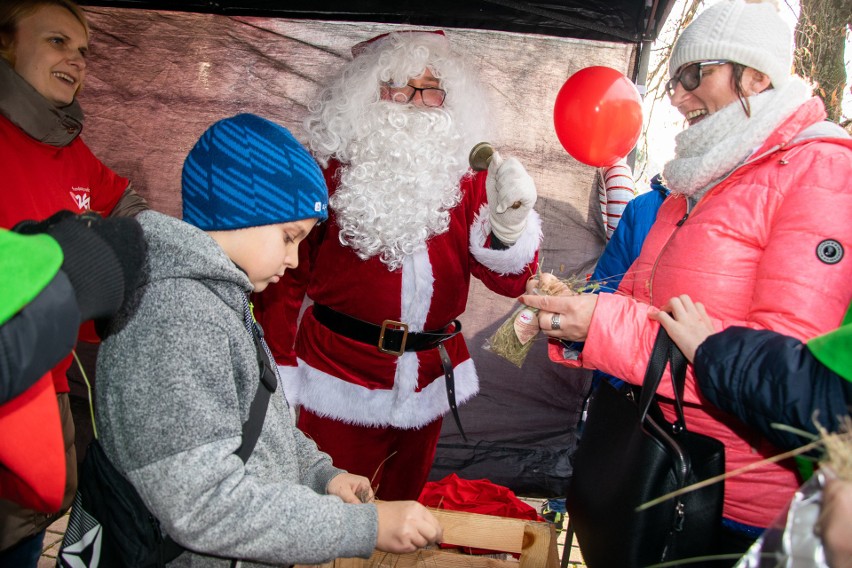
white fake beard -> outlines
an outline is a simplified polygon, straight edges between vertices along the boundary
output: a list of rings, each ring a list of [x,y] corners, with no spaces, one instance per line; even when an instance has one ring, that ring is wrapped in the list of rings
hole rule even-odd
[[[350,157],[349,162],[341,170],[339,187],[328,203],[337,217],[341,243],[352,248],[361,259],[367,259],[377,255],[392,271],[401,268],[404,257],[425,248],[427,239],[447,231],[450,217],[449,211],[462,200],[459,183],[467,171],[465,140],[457,131],[451,115],[442,109],[424,109],[380,100],[362,118],[370,124],[359,124],[359,130],[368,134],[349,143],[343,152]]]

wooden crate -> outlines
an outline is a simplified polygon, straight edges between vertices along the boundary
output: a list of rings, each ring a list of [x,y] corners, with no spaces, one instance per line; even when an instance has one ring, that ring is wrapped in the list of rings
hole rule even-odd
[[[461,554],[456,551],[440,549],[428,549],[406,554],[392,554],[375,551],[370,559],[352,558],[342,558],[325,564],[312,566],[298,565],[293,568],[415,568],[425,566],[431,567],[464,568],[560,568],[556,544],[556,535],[552,524],[454,511],[430,509],[443,527],[443,542],[447,544],[520,554],[520,560],[505,560]]]

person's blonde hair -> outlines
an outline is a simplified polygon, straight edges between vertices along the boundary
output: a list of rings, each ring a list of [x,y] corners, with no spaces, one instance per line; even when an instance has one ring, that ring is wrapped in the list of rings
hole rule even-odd
[[[84,27],[87,39],[89,35],[89,27],[84,13],[80,7],[70,0],[1,0],[0,5],[0,56],[14,67],[14,44],[19,22],[24,18],[30,15],[40,8],[46,6],[57,6],[67,9]]]

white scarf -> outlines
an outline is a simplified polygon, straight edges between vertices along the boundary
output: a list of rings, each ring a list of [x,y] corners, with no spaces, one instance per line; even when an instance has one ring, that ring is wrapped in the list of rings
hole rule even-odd
[[[799,77],[793,77],[782,87],[768,90],[748,98],[752,116],[746,116],[739,101],[730,104],[676,135],[675,157],[664,166],[663,174],[666,186],[674,193],[690,197],[693,202],[697,201],[710,189],[717,184],[754,152],[782,122],[810,97],[811,90]]]

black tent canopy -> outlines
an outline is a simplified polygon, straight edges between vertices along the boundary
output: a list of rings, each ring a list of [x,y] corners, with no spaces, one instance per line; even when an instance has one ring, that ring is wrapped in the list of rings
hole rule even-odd
[[[637,43],[655,40],[675,0],[565,0],[550,2],[530,2],[511,0],[400,0],[396,2],[381,0],[268,0],[196,0],[182,1],[144,0],[85,0],[81,3],[86,5],[212,13],[227,15],[244,15],[299,19],[387,23],[442,27],[478,29],[628,43]]]

